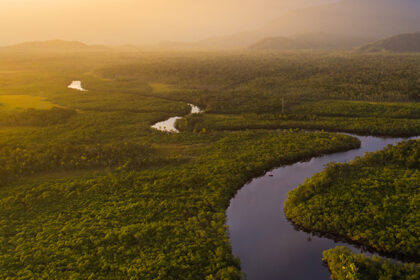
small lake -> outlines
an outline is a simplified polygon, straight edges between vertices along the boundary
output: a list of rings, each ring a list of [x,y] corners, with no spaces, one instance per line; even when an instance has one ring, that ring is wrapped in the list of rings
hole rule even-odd
[[[86,89],[82,88],[82,84],[81,81],[75,80],[76,81],[72,81],[70,85],[68,85],[68,88],[77,90],[82,91],[87,91]]]
[[[164,121],[160,122],[157,123],[151,126],[151,127],[160,131],[171,132],[179,133],[180,132],[176,129],[175,124],[177,120],[183,118],[179,116],[175,116],[177,117],[172,117]],[[191,108],[190,114],[194,114],[201,113],[202,111],[199,107],[192,104],[188,104]]]
[[[284,205],[288,192],[304,182],[306,178],[310,178],[316,173],[321,172],[329,162],[346,162],[358,156],[362,156],[366,152],[372,152],[380,150],[389,144],[394,144],[406,139],[398,138],[365,137],[353,135],[361,140],[361,148],[354,150],[314,158],[307,162],[301,162],[291,165],[278,168],[269,172],[264,176],[254,179],[243,187],[231,201],[227,213],[227,224],[229,228],[229,234],[234,256],[240,257],[242,270],[245,274],[247,280],[276,280],[280,279],[295,280],[326,280],[331,278],[328,269],[322,265],[322,252],[339,245],[346,245],[356,252],[361,252],[361,250],[350,245],[326,238],[314,236],[301,231],[297,231],[286,218],[284,212]]]

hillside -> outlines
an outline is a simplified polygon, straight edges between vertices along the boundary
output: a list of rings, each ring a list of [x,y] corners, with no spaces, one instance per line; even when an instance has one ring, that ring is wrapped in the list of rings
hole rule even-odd
[[[76,41],[52,40],[44,41],[26,42],[19,44],[0,48],[0,51],[25,52],[70,52],[93,51],[101,51],[109,49],[105,46],[95,45],[88,45],[84,43]]]
[[[234,48],[245,48],[266,38],[275,37],[289,37],[298,34],[328,33],[333,34],[339,34],[343,36],[349,36],[381,39],[398,34],[417,31],[420,27],[420,0],[372,0],[368,1],[362,0],[343,0],[338,2],[301,9],[295,10],[287,13],[256,30],[240,33],[230,35],[201,41],[200,43],[213,47]]]
[[[250,49],[257,50],[282,50],[303,49],[309,49],[311,48],[309,44],[308,44],[304,41],[292,38],[284,37],[271,37],[259,41],[256,43],[250,46]]]
[[[327,49],[344,50],[356,48],[373,40],[366,38],[350,36],[344,36],[332,34],[322,33],[309,33],[307,34],[303,34],[290,37],[276,37],[266,38],[250,46],[250,49],[259,50],[290,50],[313,49]]]
[[[366,45],[360,48],[360,50],[368,52],[378,52],[382,51],[397,52],[420,52],[420,31],[415,33],[411,33],[403,34],[398,35]]]

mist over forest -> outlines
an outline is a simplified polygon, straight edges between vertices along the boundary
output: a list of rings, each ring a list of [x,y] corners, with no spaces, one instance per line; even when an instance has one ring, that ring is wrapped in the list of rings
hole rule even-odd
[[[74,280],[303,280],[419,280],[420,274],[420,0],[58,0],[0,0],[0,279],[32,280],[45,279]]]
[[[232,48],[245,48],[264,38],[276,36],[290,37],[305,34],[329,34],[337,36],[348,36],[361,38],[380,39],[401,33],[415,32],[420,30],[420,0],[322,0],[276,1],[272,0],[258,1],[254,0],[204,1],[185,0],[181,2],[172,0],[144,1],[124,0],[120,1],[74,0],[51,1],[47,0],[8,0],[0,2],[0,45],[10,45],[28,41],[59,40],[82,41],[89,44],[122,45],[174,46]]]

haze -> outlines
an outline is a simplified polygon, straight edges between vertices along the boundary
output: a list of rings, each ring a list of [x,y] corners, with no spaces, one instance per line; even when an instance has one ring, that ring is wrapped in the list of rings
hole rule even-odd
[[[0,45],[7,45],[27,41],[56,39],[73,40],[78,40],[93,44],[149,44],[164,41],[194,41],[216,36],[220,36],[255,29],[278,17],[283,13],[290,10],[335,1],[329,0],[117,0],[0,0]]]

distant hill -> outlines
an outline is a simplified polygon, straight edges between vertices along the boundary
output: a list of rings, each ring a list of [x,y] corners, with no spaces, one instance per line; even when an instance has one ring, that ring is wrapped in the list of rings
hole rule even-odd
[[[361,51],[372,52],[388,51],[391,52],[420,52],[420,31],[415,33],[410,33],[397,35],[383,40],[378,41],[374,43],[366,45],[360,48]]]
[[[196,43],[202,47],[219,48],[219,49],[228,48],[238,49],[239,48],[246,48],[264,38],[268,37],[273,34],[267,33],[260,33],[253,31],[245,32],[224,36],[209,38],[200,41]]]
[[[101,51],[108,50],[108,48],[104,46],[96,45],[88,45],[84,43],[76,41],[52,40],[48,40],[50,41],[45,41],[27,42],[15,45],[0,48],[1,51],[26,52],[73,52],[96,51]]]
[[[338,35],[323,33],[311,33],[307,34],[304,34],[287,37],[276,37],[266,38],[250,46],[250,49],[259,50],[289,50],[312,49],[325,49],[346,50],[356,48],[373,41],[373,39],[350,36]]]
[[[250,49],[257,50],[284,50],[305,49],[309,49],[311,48],[309,44],[308,44],[304,41],[292,38],[284,37],[269,37],[271,38],[266,38],[257,42],[249,47]]]
[[[344,0],[336,2],[292,11],[286,13],[277,19],[256,30],[248,32],[234,34],[226,36],[204,40],[199,43],[210,47],[227,48],[245,48],[266,38],[281,37],[285,37],[289,38],[296,34],[315,34],[322,33],[339,34],[343,36],[362,37],[380,39],[403,33],[414,32],[420,29],[420,0]]]

